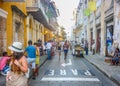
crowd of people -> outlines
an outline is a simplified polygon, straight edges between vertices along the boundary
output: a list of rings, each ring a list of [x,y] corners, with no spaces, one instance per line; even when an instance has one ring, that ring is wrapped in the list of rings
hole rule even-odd
[[[47,59],[49,60],[53,58],[51,57],[54,56],[56,51],[58,52],[59,60],[60,60],[61,53],[63,50],[64,54],[64,58],[66,61],[68,51],[70,47],[70,43],[68,41],[62,42],[56,42],[50,41],[46,42],[43,44],[41,40],[38,40],[38,41],[34,43],[30,40],[28,41],[28,45],[23,51],[23,47],[21,42],[13,42],[13,44],[7,48],[10,50],[11,50],[11,54],[9,56],[7,52],[3,52],[3,56],[0,59],[0,73],[6,76],[6,86],[15,86],[16,84],[20,86],[28,86],[28,81],[30,69],[29,71],[30,66],[32,69],[33,74],[32,79],[35,79],[39,74],[38,68],[39,66],[40,60],[40,56],[45,55],[47,55]]]
[[[33,73],[32,79],[35,79],[39,74],[38,68],[39,66],[40,60],[40,56],[45,55],[47,55],[47,59],[50,60],[56,54],[58,54],[59,61],[61,58],[61,53],[63,50],[64,54],[64,60],[66,60],[69,49],[74,49],[74,47],[75,43],[67,41],[61,41],[57,42],[49,41],[44,43],[43,44],[41,40],[38,40],[38,41],[34,43],[30,40],[28,41],[28,45],[23,51],[23,47],[21,42],[14,42],[11,46],[7,47],[11,50],[11,55],[7,55],[9,54],[7,52],[3,52],[3,55],[1,59],[0,60],[0,73],[4,75],[6,75],[6,86],[14,86],[15,84],[19,84],[19,86],[27,86],[28,82],[29,74],[29,69],[31,66]],[[111,60],[111,64],[113,65],[117,65],[119,63],[120,57],[120,52],[119,48],[116,48]],[[85,41],[85,45],[84,47],[86,54],[87,56],[88,54],[88,43],[89,42]],[[58,53],[55,53],[56,52]]]

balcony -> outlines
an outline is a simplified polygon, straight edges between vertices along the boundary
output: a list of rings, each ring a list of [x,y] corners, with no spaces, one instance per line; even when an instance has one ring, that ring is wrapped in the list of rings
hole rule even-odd
[[[112,6],[107,10],[105,12],[105,20],[107,21],[113,17],[114,11],[114,7]]]
[[[27,10],[28,14],[31,14],[34,18],[35,19],[41,23],[47,28],[51,30],[56,30],[53,28],[54,27],[49,24],[49,20],[45,12],[46,10],[45,9],[47,8],[43,7],[43,5],[40,0],[27,0]]]
[[[96,26],[99,26],[101,22],[101,17],[99,16],[100,17],[96,18]]]
[[[101,16],[100,8],[99,7],[96,11],[96,18]]]

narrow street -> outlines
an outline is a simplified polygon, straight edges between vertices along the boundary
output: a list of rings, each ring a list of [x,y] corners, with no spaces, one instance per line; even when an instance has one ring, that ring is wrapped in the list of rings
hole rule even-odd
[[[30,79],[29,84],[29,86],[118,86],[114,83],[101,72],[87,61],[85,58],[76,57],[71,55],[71,51],[69,51],[68,55],[66,60],[64,60],[63,51],[62,53],[60,61],[56,52],[56,55],[51,59],[53,60],[47,60],[41,68],[40,66],[39,72],[39,76],[35,79],[37,80],[34,80]]]

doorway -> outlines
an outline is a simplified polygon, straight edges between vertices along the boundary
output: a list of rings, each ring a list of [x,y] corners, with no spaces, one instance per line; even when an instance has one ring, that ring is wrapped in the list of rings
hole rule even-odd
[[[101,30],[99,29],[97,30],[97,34],[96,45],[97,43],[96,52],[99,53],[100,53],[101,41]]]

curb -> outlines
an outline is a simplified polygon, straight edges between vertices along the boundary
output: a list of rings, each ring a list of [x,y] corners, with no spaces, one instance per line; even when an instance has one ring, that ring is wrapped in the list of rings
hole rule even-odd
[[[100,68],[98,66],[91,62],[87,59],[86,58],[85,56],[84,56],[86,60],[96,67],[99,71],[100,71],[107,77],[119,86],[120,86],[120,85],[119,81],[118,81],[111,76],[111,77]]]
[[[39,66],[38,68],[39,68],[47,61],[47,57]]]

